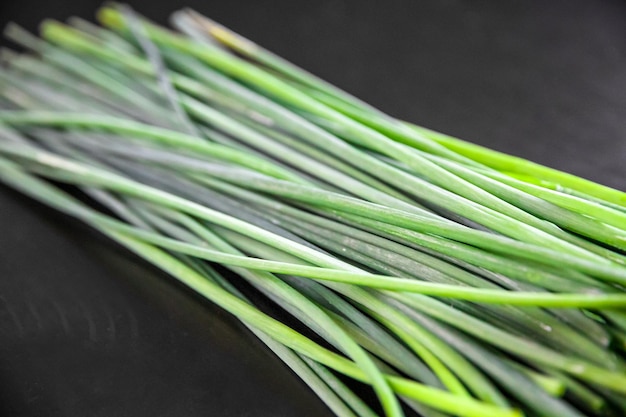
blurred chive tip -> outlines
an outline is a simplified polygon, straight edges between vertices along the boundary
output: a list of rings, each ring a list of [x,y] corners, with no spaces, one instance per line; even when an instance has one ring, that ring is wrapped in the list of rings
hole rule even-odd
[[[27,52],[2,51],[0,73],[0,181],[29,196],[90,225],[237,317],[301,378],[337,416],[514,417],[526,415],[568,417],[625,415],[626,385],[626,195],[622,191],[398,120],[188,8],[172,14],[173,30],[157,26],[121,5],[108,4],[97,11],[99,26],[78,18],[41,23],[39,38],[10,23],[3,33]],[[268,301],[281,309],[277,317],[264,312]],[[367,384],[372,390],[354,392],[352,380]],[[254,290],[251,298],[240,292],[242,284]]]

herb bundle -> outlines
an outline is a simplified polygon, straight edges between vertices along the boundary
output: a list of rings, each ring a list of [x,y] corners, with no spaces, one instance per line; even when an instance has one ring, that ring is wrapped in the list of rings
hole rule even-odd
[[[39,38],[12,24],[5,34],[28,52],[2,51],[0,75],[0,179],[6,184],[88,224],[160,268],[237,317],[277,355],[339,416],[420,415],[427,417],[616,416],[626,413],[626,195],[619,191],[524,160],[492,151],[391,117],[191,10],[178,11],[171,17],[176,33],[143,19],[127,7],[113,5],[99,10],[100,27],[75,17],[67,23],[44,22]],[[304,330],[296,330],[260,308],[261,295],[302,324]],[[370,386],[377,401],[360,398],[351,390],[352,379]],[[241,292],[243,283],[261,294],[257,299]]]

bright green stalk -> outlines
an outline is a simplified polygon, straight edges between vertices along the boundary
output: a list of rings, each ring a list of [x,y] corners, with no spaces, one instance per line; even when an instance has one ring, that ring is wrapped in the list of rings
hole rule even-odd
[[[562,397],[565,393],[567,388],[565,383],[560,379],[538,372],[516,362],[510,361],[509,364],[525,374],[546,392],[552,396],[557,397]]]
[[[491,177],[501,182],[514,187],[564,208],[577,213],[589,216],[609,225],[623,230],[626,229],[626,213],[611,208],[598,203],[575,196],[535,185],[530,183],[518,180],[507,175],[485,170],[483,174]]]
[[[429,137],[450,149],[480,163],[500,171],[511,172],[550,181],[609,202],[626,208],[626,193],[584,179],[576,176],[531,162],[524,159],[502,153],[443,134],[411,124],[407,124],[413,129]]]
[[[451,371],[431,352],[427,346],[420,342],[423,337],[416,337],[415,333],[404,329],[400,326],[380,316],[377,319],[380,321],[395,334],[432,369],[441,380],[449,391],[460,396],[471,397],[467,390]],[[462,359],[464,363],[466,361],[460,354],[453,353],[452,349],[448,348],[449,352],[447,355],[447,362],[450,363],[449,356],[457,356],[452,358],[453,361]],[[464,375],[464,379],[469,382],[468,378]],[[438,352],[439,355],[444,356],[441,352]],[[414,328],[417,326],[411,326]]]
[[[622,250],[626,249],[626,232],[616,229],[583,215],[567,210],[497,181],[456,163],[441,158],[423,155],[427,158],[434,160],[452,172],[480,187],[530,212],[577,233],[610,245]],[[574,239],[555,227],[545,228],[538,224],[537,227],[546,231],[554,229],[553,234],[573,243],[583,246],[581,242],[586,243],[581,239]]]

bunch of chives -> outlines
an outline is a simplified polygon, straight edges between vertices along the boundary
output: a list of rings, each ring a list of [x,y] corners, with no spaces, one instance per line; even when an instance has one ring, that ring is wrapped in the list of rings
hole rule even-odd
[[[626,264],[626,196],[621,192],[574,176],[493,151],[392,118],[193,11],[183,10],[171,16],[177,33],[152,24],[122,5],[99,10],[100,27],[75,17],[67,24],[44,22],[40,39],[11,24],[5,34],[29,51],[22,54],[3,50],[0,74],[0,178],[4,183],[89,224],[236,316],[309,385],[337,416],[403,415],[497,417],[522,416],[618,416],[626,412]],[[263,296],[307,328],[300,333],[263,311]],[[376,397],[361,398],[352,391],[353,379],[369,385]],[[240,280],[259,293],[258,298],[243,295]],[[60,183],[76,186],[71,195]]]

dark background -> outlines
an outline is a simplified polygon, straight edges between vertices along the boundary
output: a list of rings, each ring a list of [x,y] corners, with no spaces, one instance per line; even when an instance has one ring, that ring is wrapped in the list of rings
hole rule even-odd
[[[500,150],[518,155],[626,190],[626,3],[615,1],[384,1],[249,1],[239,0],[170,2],[161,0],[131,2],[138,11],[163,24],[172,10],[188,5],[394,115]],[[321,416],[331,415],[315,396],[235,320],[87,228],[0,185],[0,416]],[[99,1],[69,0],[50,1],[6,0],[0,6],[0,24],[13,20],[32,30],[46,17],[64,19],[72,14],[91,19]]]

